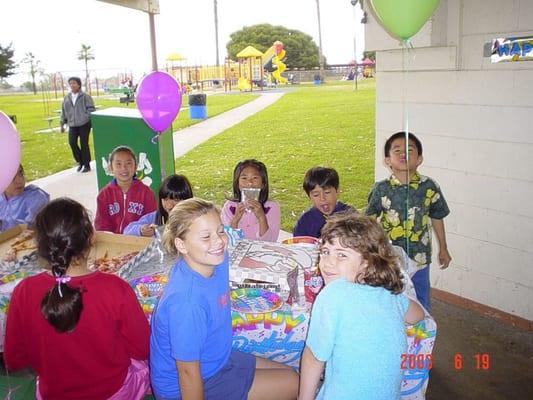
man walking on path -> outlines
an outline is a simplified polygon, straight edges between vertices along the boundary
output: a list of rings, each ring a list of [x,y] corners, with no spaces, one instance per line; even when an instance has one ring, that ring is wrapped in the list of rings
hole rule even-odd
[[[67,124],[69,128],[69,142],[74,158],[79,165],[77,171],[86,172],[90,172],[90,162],[91,158],[89,146],[89,136],[91,128],[90,113],[96,110],[94,104],[92,97],[81,90],[81,79],[77,77],[71,77],[68,81],[71,91],[64,99],[62,106],[61,117],[60,121],[61,125],[61,132],[64,132],[64,125]]]

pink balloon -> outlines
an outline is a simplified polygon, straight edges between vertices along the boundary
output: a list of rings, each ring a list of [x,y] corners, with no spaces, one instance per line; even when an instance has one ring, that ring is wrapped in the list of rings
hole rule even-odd
[[[153,130],[158,133],[164,132],[171,124],[178,114],[181,106],[182,97],[179,85],[173,77],[165,72],[155,71],[145,76],[139,84],[137,90],[136,99],[137,107],[147,125]]]
[[[21,148],[19,136],[14,125],[8,116],[1,111],[0,112],[0,193],[3,193],[12,181],[16,174],[20,165],[21,153]]]

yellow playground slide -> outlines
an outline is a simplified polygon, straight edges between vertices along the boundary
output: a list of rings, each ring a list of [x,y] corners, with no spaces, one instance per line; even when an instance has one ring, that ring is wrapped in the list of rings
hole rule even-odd
[[[286,65],[281,61],[285,56],[285,50],[282,50],[279,55],[275,56],[272,60],[273,65],[277,65],[278,68],[273,71],[272,75],[276,80],[279,83],[287,84],[288,80],[280,75],[286,69]]]
[[[266,50],[262,58],[263,67],[271,72],[273,78],[279,83],[287,84],[288,80],[280,75],[286,69],[286,65],[282,61],[285,57],[286,52],[283,48],[283,42],[277,41],[267,50]],[[271,64],[270,68],[266,67]]]
[[[237,87],[242,91],[247,91],[251,89],[251,86],[249,80],[246,78],[241,76],[238,80],[238,82]]]

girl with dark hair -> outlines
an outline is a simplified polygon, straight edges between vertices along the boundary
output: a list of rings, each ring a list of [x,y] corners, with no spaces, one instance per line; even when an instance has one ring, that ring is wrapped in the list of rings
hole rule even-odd
[[[299,399],[304,400],[315,399],[317,387],[325,365],[325,379],[317,399],[400,399],[400,388],[403,372],[400,367],[401,356],[407,352],[407,342],[404,323],[415,324],[425,316],[421,306],[401,293],[404,287],[398,258],[381,226],[373,219],[359,214],[354,210],[331,214],[321,232],[319,268],[326,285],[318,295],[313,306],[306,344],[302,357]]]
[[[35,225],[38,254],[47,263],[49,271],[25,279],[14,289],[8,312],[5,341],[4,358],[7,368],[13,370],[29,367],[37,374],[36,399],[142,399],[149,386],[147,359],[149,350],[149,326],[135,295],[128,283],[113,275],[89,271],[87,264],[88,255],[94,236],[94,231],[87,213],[82,205],[71,199],[61,198],[52,201],[42,209],[36,217]]]
[[[233,173],[233,198],[226,201],[222,209],[221,218],[224,224],[229,226],[234,229],[242,229],[245,239],[269,241],[275,242],[279,235],[281,219],[280,214],[280,208],[277,202],[268,200],[269,191],[268,176],[266,166],[261,162],[254,159],[248,159],[239,162],[236,166]]]
[[[145,236],[150,237],[154,235],[156,227],[166,224],[169,213],[173,208],[177,204],[181,201],[193,197],[193,191],[190,183],[186,176],[174,174],[165,178],[160,187],[159,192],[159,202],[157,210],[145,215],[138,220],[129,224],[124,230],[124,234],[128,235]]]
[[[122,234],[125,228],[132,222],[136,221],[143,216],[156,210],[157,205],[153,191],[136,177],[137,162],[135,154],[131,148],[127,146],[118,146],[111,153],[109,159],[109,167],[114,176],[113,180],[101,189],[97,197],[97,209],[95,219],[95,229],[101,231],[107,231]]]

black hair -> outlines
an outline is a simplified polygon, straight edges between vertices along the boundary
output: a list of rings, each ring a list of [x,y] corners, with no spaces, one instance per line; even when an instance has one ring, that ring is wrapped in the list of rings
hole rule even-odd
[[[190,183],[186,176],[174,174],[167,177],[161,184],[159,191],[159,204],[156,216],[156,225],[165,225],[169,217],[168,213],[164,208],[162,202],[163,199],[183,200],[188,199],[193,197],[193,191]]]
[[[53,274],[56,279],[66,276],[66,272],[72,261],[83,257],[89,250],[94,230],[87,212],[81,204],[69,198],[58,198],[45,205],[37,215],[35,219],[36,240],[38,253],[50,266]],[[50,290],[46,293],[41,301],[41,311],[46,320],[60,333],[72,331],[78,323],[83,309],[81,289],[72,287],[66,282],[55,283]]]
[[[390,157],[390,150],[394,141],[399,138],[406,138],[406,131],[401,131],[395,133],[389,137],[385,143],[384,148],[384,157]],[[407,135],[408,137],[408,141],[413,141],[417,149],[418,155],[421,156],[423,152],[422,143],[414,134],[409,132]]]
[[[303,183],[303,188],[308,196],[310,193],[317,185],[323,189],[330,187],[334,187],[337,191],[339,187],[339,176],[336,170],[332,168],[320,167],[313,167],[306,172]]]
[[[68,80],[69,85],[71,81],[73,81],[77,82],[81,89],[82,82],[81,84],[81,79],[78,77],[73,76],[75,77],[70,77]]]
[[[259,201],[263,207],[268,199],[269,187],[267,169],[264,163],[254,159],[248,159],[238,162],[234,169],[233,176],[233,201],[240,201],[241,197],[241,191],[239,187],[239,179],[242,172],[246,167],[252,167],[256,169],[261,177],[262,181],[262,188],[261,188],[258,201]]]
[[[135,161],[135,165],[137,165],[137,160],[134,152],[133,149],[128,146],[122,145],[119,146],[113,149],[109,156],[109,164],[112,164],[113,159],[116,154],[120,152],[124,152],[130,154],[134,160]]]

